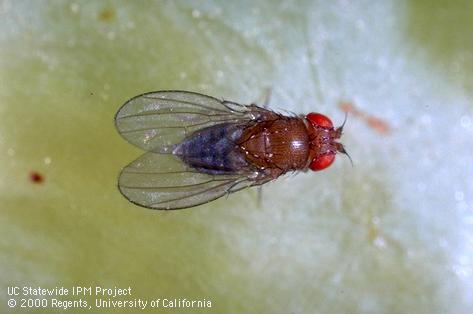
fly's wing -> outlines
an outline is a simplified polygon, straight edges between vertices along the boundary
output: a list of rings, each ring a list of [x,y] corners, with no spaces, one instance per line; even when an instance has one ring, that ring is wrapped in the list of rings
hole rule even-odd
[[[246,174],[212,175],[199,172],[189,167],[173,155],[161,154],[149,152],[143,155],[131,163],[122,170],[119,179],[119,188],[122,194],[129,200],[138,205],[154,209],[180,209],[199,205],[216,199],[226,194],[234,192],[250,186],[255,183],[249,180]]]
[[[223,123],[243,123],[255,118],[255,112],[249,107],[230,102],[219,100],[215,98],[197,93],[182,91],[159,91],[144,94],[133,98],[128,101],[120,108],[115,117],[115,124],[120,134],[131,143],[147,151],[166,153],[170,153],[174,145],[179,143],[188,135],[200,129]]]

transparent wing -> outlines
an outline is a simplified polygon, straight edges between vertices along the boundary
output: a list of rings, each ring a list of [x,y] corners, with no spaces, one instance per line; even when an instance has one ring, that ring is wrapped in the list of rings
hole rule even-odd
[[[234,192],[250,186],[255,183],[250,181],[245,174],[217,175],[212,175],[199,172],[189,167],[175,156],[171,155],[148,152],[143,155],[131,163],[123,169],[120,175],[118,184],[121,192],[127,199],[138,205],[154,209],[180,209],[199,205],[216,199],[228,193]]]
[[[129,100],[120,108],[115,117],[115,124],[120,134],[131,143],[145,150],[149,151],[167,153],[173,145],[182,141],[187,135],[204,128],[226,122],[241,123],[255,118],[249,107],[226,101],[222,101],[212,97],[196,93],[183,91],[159,91],[140,95]]]

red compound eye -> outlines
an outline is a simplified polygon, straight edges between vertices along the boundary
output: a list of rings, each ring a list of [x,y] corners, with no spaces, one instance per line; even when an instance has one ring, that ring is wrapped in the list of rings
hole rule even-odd
[[[335,158],[335,154],[331,153],[330,153],[317,157],[313,159],[309,166],[311,170],[316,171],[322,170],[328,167],[334,162]]]
[[[326,116],[319,113],[308,113],[306,117],[313,125],[317,127],[328,128],[333,128],[333,124],[331,120]]]

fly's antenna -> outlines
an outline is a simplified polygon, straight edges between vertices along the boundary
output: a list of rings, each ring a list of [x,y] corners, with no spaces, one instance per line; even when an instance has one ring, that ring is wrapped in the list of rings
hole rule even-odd
[[[342,131],[347,121],[348,113],[349,112],[345,111],[345,115],[344,120],[341,126],[337,128],[340,129],[340,131]]]
[[[345,149],[343,145],[344,144],[338,143],[336,143],[337,151],[347,156],[350,161],[350,162],[352,166],[353,168],[354,166],[354,165],[351,157]],[[343,128],[343,125],[342,126]]]
[[[354,165],[351,157],[348,153],[348,152],[345,151],[344,153],[348,158],[350,161],[352,167],[353,169]]]
[[[349,113],[345,112],[345,117],[343,122],[341,126],[337,127],[335,130],[335,138],[337,138],[337,139],[341,137],[343,130],[344,127],[347,121],[348,114]]]
[[[354,165],[351,157],[348,152],[347,152],[342,144],[340,144],[342,151],[341,152],[347,156],[350,161],[352,167],[354,167]],[[339,127],[340,131],[341,132],[342,132],[345,125],[347,121],[348,116],[348,112],[346,111],[345,110],[345,115],[344,120],[341,126]]]

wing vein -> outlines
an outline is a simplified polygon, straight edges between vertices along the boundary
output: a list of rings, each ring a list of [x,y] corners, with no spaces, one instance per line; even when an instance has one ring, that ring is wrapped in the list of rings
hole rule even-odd
[[[205,193],[221,187],[226,185],[225,184],[227,183],[223,183],[218,185],[202,191],[199,191],[199,192],[181,197],[176,198],[168,200],[161,201],[159,202],[151,203],[150,206],[153,206],[169,202],[178,201],[187,198],[192,197],[198,195],[202,193]],[[240,181],[239,181],[235,183],[240,183],[248,179],[245,178]]]
[[[144,186],[133,186],[121,185],[122,188],[131,189],[154,190],[158,190],[156,191],[162,190],[166,190],[166,189],[170,190],[175,189],[177,190],[183,188],[188,188],[201,186],[213,182],[231,182],[234,180],[232,179],[212,179],[207,181],[206,181],[195,184],[184,185],[174,186],[161,186],[163,187],[155,186],[146,187]]]
[[[229,112],[226,110],[209,107],[198,103],[189,101],[176,99],[166,98],[155,97],[148,95],[144,96],[143,97],[143,98],[148,99],[153,99],[161,101],[178,102],[176,103],[187,104],[192,105],[200,108],[214,111],[227,112]],[[220,101],[214,98],[209,98],[213,101],[217,101],[219,104],[232,111],[231,109],[226,106]]]

